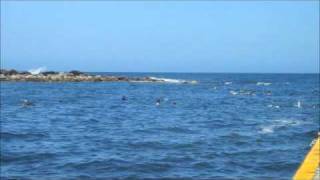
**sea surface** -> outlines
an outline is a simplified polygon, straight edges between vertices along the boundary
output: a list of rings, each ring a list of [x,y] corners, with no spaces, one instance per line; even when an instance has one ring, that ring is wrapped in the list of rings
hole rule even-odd
[[[40,82],[1,82],[1,179],[91,179],[222,179],[278,179],[291,179],[308,150],[319,129],[319,74],[235,74],[159,73],[96,73],[139,77],[148,76],[167,79],[166,83],[89,82],[46,83]],[[180,83],[175,80],[197,80],[197,84]],[[23,105],[23,99],[30,101],[33,105]],[[156,105],[156,100],[160,98],[160,105]],[[122,100],[122,96],[126,96],[127,100]]]

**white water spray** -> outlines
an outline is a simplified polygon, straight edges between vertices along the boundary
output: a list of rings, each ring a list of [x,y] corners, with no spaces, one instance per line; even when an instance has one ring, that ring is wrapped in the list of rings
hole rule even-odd
[[[31,69],[27,72],[29,72],[33,75],[36,75],[41,73],[42,72],[46,71],[47,68],[45,67],[40,67],[35,69]]]

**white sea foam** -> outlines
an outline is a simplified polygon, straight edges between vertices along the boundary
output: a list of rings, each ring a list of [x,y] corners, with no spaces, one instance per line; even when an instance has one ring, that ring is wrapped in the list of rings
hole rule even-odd
[[[239,92],[241,95],[253,95],[254,96],[255,95],[254,91],[250,90],[241,89]]]
[[[180,83],[178,84],[182,83],[186,83],[195,84],[198,82],[194,80],[190,81],[178,79],[161,78],[153,77],[148,77],[152,80],[154,80],[159,82],[172,83]]]
[[[265,82],[257,82],[256,85],[259,86],[268,86],[272,84],[273,83]]]
[[[233,95],[237,95],[239,93],[235,91],[230,90],[232,91],[229,91],[229,93]]]
[[[237,91],[231,90],[228,92],[232,95],[239,95],[250,96],[254,96],[257,95],[253,92],[255,91],[247,90],[241,90]]]
[[[280,126],[296,126],[302,124],[302,121],[301,120],[289,119],[282,119],[278,120],[274,120],[276,121],[274,122]]]
[[[270,104],[266,107],[279,109],[281,107],[278,105],[274,105]]]
[[[35,69],[31,69],[27,72],[29,72],[34,75],[40,74],[42,72],[46,71],[47,68],[45,67],[40,67]]]
[[[262,126],[260,129],[259,133],[266,134],[273,133],[278,129],[282,127],[295,126],[297,126],[303,123],[301,122],[303,121],[291,119],[278,119],[280,120],[275,120],[271,121],[269,125]]]
[[[274,131],[274,126],[265,126],[267,127],[262,127],[260,132],[264,134],[273,133]]]
[[[302,107],[302,105],[301,101],[298,101],[296,105],[295,103],[295,107],[300,108]]]
[[[231,85],[233,83],[231,82],[226,82],[223,84],[227,85]]]

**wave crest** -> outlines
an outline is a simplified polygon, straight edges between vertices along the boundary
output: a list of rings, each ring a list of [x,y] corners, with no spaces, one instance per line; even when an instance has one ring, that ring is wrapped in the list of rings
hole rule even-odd
[[[34,75],[40,74],[40,73],[45,71],[48,69],[45,67],[40,67],[35,69],[31,69],[27,72],[29,72]]]
[[[153,77],[149,77],[149,79],[154,80],[159,82],[172,83],[176,83],[180,84],[183,83],[189,83],[194,84],[198,82],[194,80],[189,81],[187,80],[175,79],[163,78]]]
[[[268,86],[272,84],[273,83],[265,82],[257,82],[256,85],[259,86]]]
[[[274,120],[270,125],[263,126],[261,127],[259,132],[263,134],[267,134],[274,133],[274,131],[280,128],[284,127],[293,126],[297,126],[302,124],[302,121],[298,120],[286,119],[282,119],[278,120]]]

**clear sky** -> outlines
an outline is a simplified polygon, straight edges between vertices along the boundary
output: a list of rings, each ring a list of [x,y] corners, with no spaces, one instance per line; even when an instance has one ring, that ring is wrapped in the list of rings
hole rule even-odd
[[[319,1],[214,1],[157,1],[153,2],[135,1],[123,1],[119,2],[109,1],[47,1],[43,2],[35,1],[1,1],[1,58],[2,68],[13,68],[24,70],[45,66],[49,70],[60,70],[65,71],[73,69],[85,71],[108,72],[249,72],[295,72],[302,73],[319,72]]]

